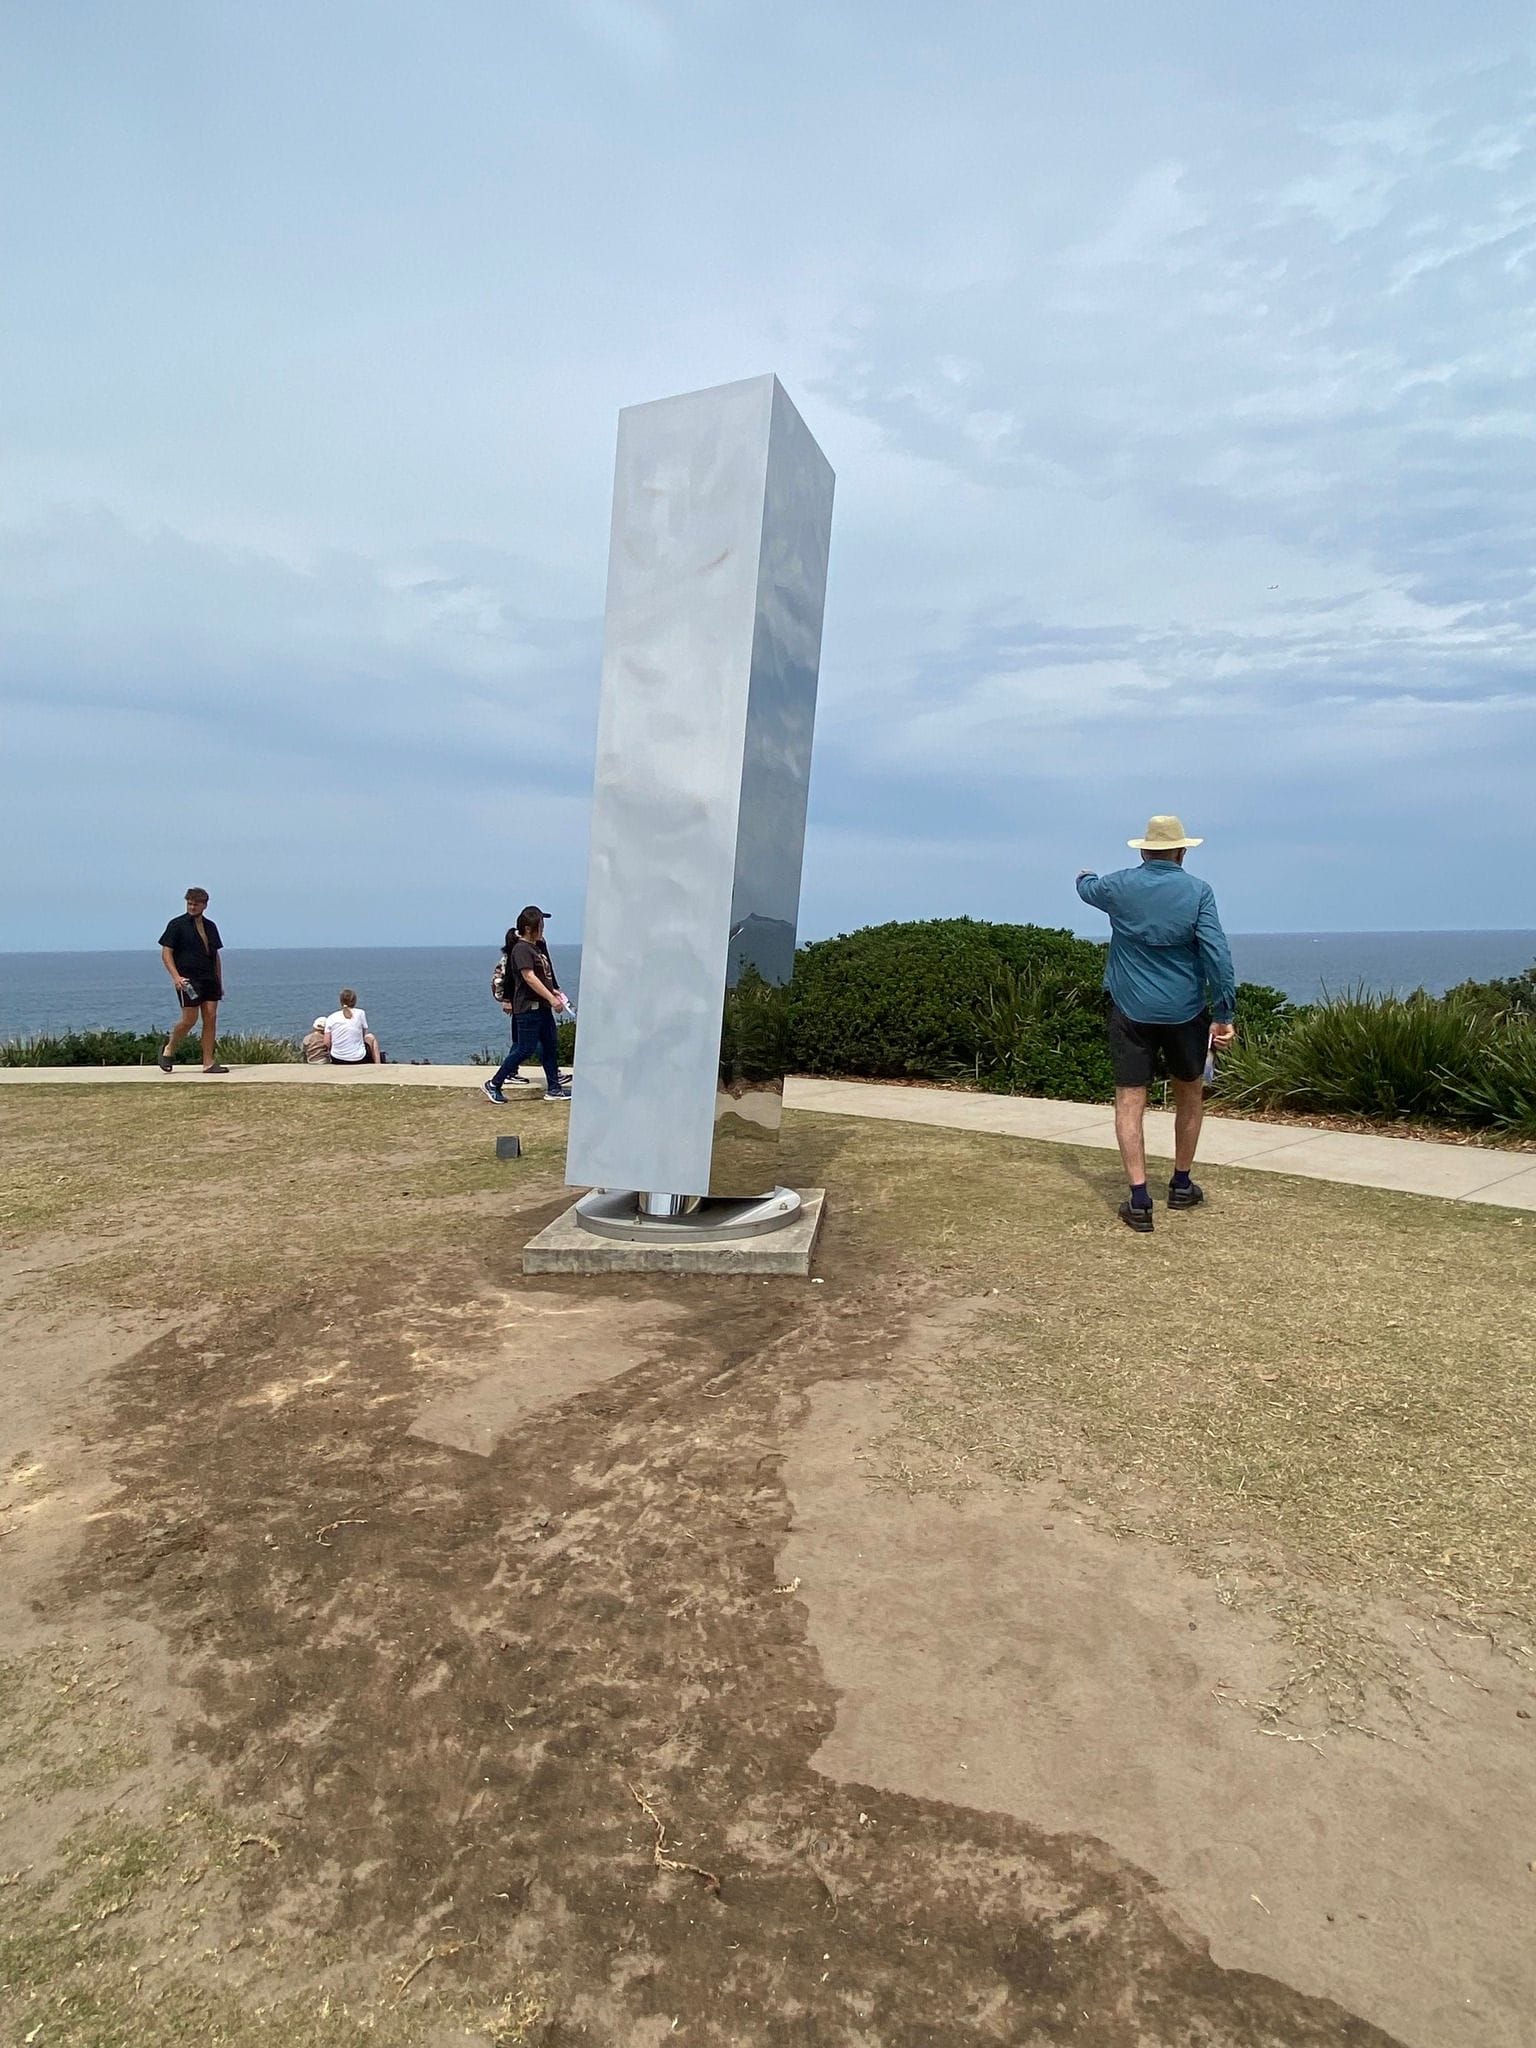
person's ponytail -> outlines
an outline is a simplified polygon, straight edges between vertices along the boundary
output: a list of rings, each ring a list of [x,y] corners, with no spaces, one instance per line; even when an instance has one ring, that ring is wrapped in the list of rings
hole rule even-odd
[[[344,988],[340,991],[339,1000],[344,1017],[350,1021],[353,1014],[353,1009],[358,1000],[356,992],[349,988]]]

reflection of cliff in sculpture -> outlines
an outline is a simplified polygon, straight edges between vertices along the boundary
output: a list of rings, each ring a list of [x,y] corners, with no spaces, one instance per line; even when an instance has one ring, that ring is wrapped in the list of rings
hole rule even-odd
[[[756,1196],[774,1187],[785,1050],[785,992],[794,952],[833,485],[831,470],[776,379],[768,376],[631,408],[620,415],[588,889],[583,932],[582,1009],[566,1178],[575,1184],[696,1195]]]

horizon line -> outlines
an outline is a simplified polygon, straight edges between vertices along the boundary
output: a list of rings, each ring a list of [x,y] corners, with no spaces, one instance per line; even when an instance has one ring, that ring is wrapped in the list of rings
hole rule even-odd
[[[1366,938],[1389,937],[1416,938],[1478,936],[1536,937],[1535,925],[1524,927],[1368,927],[1280,928],[1228,931],[1229,940],[1260,938],[1298,939],[1344,937]],[[340,951],[470,951],[494,944],[494,938],[469,940],[422,942],[336,940],[322,944],[291,945],[251,944],[224,948],[229,953],[288,952],[334,953]],[[156,947],[141,942],[132,945],[49,948],[0,946],[0,958],[76,957],[95,954],[156,954]],[[817,943],[873,927],[857,925],[844,932],[830,932],[816,940],[797,938],[797,945]],[[551,936],[551,945],[581,946],[582,939],[562,940]],[[880,920],[884,923],[901,922],[924,923],[949,921],[937,919]],[[1074,931],[1073,935],[1100,943],[1097,933]],[[1035,922],[1031,920],[978,919],[980,923]],[[1044,925],[1039,928],[1059,931],[1067,927]]]

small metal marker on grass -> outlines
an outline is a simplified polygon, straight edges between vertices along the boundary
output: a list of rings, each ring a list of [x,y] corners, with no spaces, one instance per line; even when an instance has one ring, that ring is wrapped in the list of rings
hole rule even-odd
[[[513,1134],[500,1134],[495,1138],[495,1155],[498,1160],[512,1160],[521,1157],[521,1145],[520,1136]]]

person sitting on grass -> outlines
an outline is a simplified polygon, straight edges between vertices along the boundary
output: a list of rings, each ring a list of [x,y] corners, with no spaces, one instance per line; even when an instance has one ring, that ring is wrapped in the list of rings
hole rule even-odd
[[[339,994],[340,1008],[324,1020],[324,1042],[330,1064],[354,1067],[382,1062],[382,1054],[377,1040],[368,1028],[366,1013],[358,1006],[357,991],[344,987]]]
[[[529,904],[519,915],[508,957],[506,989],[512,1012],[513,1038],[510,1051],[495,1075],[482,1084],[484,1094],[494,1103],[504,1103],[503,1082],[515,1073],[521,1060],[539,1056],[546,1080],[546,1101],[569,1101],[571,1091],[561,1083],[555,1013],[569,1010],[568,1000],[560,989],[544,938],[545,911]]]

